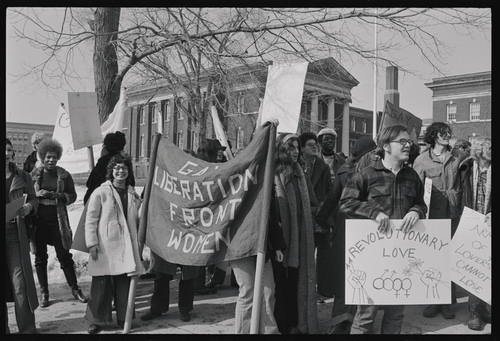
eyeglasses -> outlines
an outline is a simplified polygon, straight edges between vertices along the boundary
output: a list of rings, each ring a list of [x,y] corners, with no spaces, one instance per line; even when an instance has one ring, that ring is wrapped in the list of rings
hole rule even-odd
[[[401,139],[399,140],[395,140],[390,142],[397,142],[401,144],[403,146],[404,146],[408,143],[411,146],[414,142],[413,140]]]
[[[126,166],[115,166],[113,169],[116,171],[120,171],[120,170],[124,171],[128,171],[128,167]]]

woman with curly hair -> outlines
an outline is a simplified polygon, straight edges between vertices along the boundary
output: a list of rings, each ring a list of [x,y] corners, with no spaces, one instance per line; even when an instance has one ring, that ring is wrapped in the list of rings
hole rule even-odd
[[[139,223],[138,212],[141,200],[134,188],[130,184],[132,165],[130,158],[117,154],[111,158],[107,166],[106,181],[92,193],[88,202],[85,226],[85,238],[89,253],[88,272],[92,277],[91,289],[85,318],[91,322],[88,331],[89,335],[97,333],[101,330],[101,325],[112,321],[112,301],[113,297],[116,307],[117,323],[122,328],[124,327],[131,276],[143,273],[143,267],[139,253],[137,232]]]
[[[6,286],[6,302],[14,302],[16,320],[19,333],[22,334],[37,333],[34,310],[38,307],[38,302],[29,253],[30,249],[27,234],[27,229],[25,221],[26,216],[36,214],[38,203],[32,181],[30,175],[26,172],[21,170],[15,165],[14,160],[15,155],[11,141],[6,138],[6,204],[27,195],[24,205],[18,211],[15,218],[6,222],[5,237],[5,262],[4,260],[6,278],[5,282]],[[5,304],[5,316],[6,334],[11,333],[8,324],[7,304]]]
[[[36,271],[41,290],[40,307],[47,307],[49,303],[49,297],[47,267],[48,260],[47,245],[53,245],[59,262],[68,284],[71,288],[73,296],[82,303],[86,303],[86,299],[78,285],[72,255],[69,251],[72,244],[72,232],[69,221],[67,206],[75,202],[77,197],[73,180],[69,172],[56,165],[64,150],[58,141],[46,137],[38,146],[37,150],[39,159],[43,162],[42,166],[34,169],[31,174],[39,204],[37,227],[35,238],[36,249],[35,262]]]
[[[274,312],[279,331],[287,334],[306,333],[313,334],[318,332],[317,315],[315,262],[314,252],[313,217],[318,205],[310,180],[303,172],[298,162],[299,156],[299,140],[296,134],[280,134],[277,138],[276,146],[274,188],[272,199],[271,224],[276,224],[281,227],[286,246],[282,263],[273,257],[271,258],[276,288],[276,300]]]

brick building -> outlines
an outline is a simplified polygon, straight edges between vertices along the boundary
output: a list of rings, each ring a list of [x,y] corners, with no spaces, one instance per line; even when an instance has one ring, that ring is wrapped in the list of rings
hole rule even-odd
[[[22,169],[25,160],[33,151],[31,143],[31,138],[34,132],[42,133],[51,138],[54,130],[54,125],[49,125],[25,123],[6,122],[6,131],[7,137],[11,140],[15,154],[14,158],[18,167]]]
[[[163,121],[163,134],[182,149],[191,149],[196,151],[198,147],[200,129],[198,120],[191,115],[182,92],[175,94],[167,84],[160,81],[152,85],[143,85],[131,87],[126,91],[127,99],[127,107],[124,119],[123,129],[127,139],[126,151],[133,159],[138,177],[145,176],[150,155],[153,137],[158,129],[158,118]],[[349,148],[359,136],[366,135],[371,136],[372,128],[372,112],[354,107],[351,118],[351,89],[360,83],[337,62],[332,57],[309,63],[305,81],[298,132],[311,131],[316,132],[325,127],[335,128],[338,134],[337,151],[349,155]],[[218,112],[234,151],[246,147],[251,140],[257,118],[261,99],[264,97],[268,66],[264,64],[255,64],[248,67],[240,67],[229,70],[233,75],[224,110],[218,106]],[[206,138],[215,138],[211,116],[207,115]],[[208,77],[202,78],[201,83],[207,85]]]
[[[453,130],[453,134],[459,139],[464,139],[472,142],[476,136],[486,135],[491,137],[491,71],[438,78],[434,78],[431,83],[424,84],[433,91],[433,122],[447,122]]]

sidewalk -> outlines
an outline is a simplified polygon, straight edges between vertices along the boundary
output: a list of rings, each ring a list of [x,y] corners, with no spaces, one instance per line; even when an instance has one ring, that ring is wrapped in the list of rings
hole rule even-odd
[[[136,317],[132,322],[131,334],[234,334],[234,315],[238,289],[230,286],[230,271],[228,271],[225,284],[217,287],[217,294],[200,296],[195,296],[194,309],[191,313],[191,319],[188,323],[181,321],[177,305],[179,273],[171,283],[171,299],[169,312],[151,321],[142,321],[139,317],[148,311],[153,287],[153,280],[139,280],[136,293]],[[41,334],[87,334],[88,323],[84,317],[87,305],[77,301],[72,297],[71,292],[66,283],[50,284],[50,305],[45,308],[39,308],[35,311],[37,327]],[[429,319],[422,316],[423,306],[407,306],[405,310],[405,318],[403,324],[402,334],[467,334],[471,335],[486,334],[491,334],[491,325],[487,323],[482,331],[473,331],[467,328],[468,317],[467,295],[460,287],[457,294],[458,303],[454,305],[456,315],[455,319],[447,320],[440,315]],[[333,302],[333,297],[322,304],[318,304],[318,314],[320,333],[326,333],[330,327],[330,319]],[[13,303],[7,303],[10,332],[17,333]],[[113,334],[122,333],[122,329],[113,323],[105,328],[100,334]],[[88,294],[90,289],[90,282],[80,282],[84,294]],[[380,311],[375,324],[376,333],[380,332]],[[112,318],[116,321],[114,313]]]

